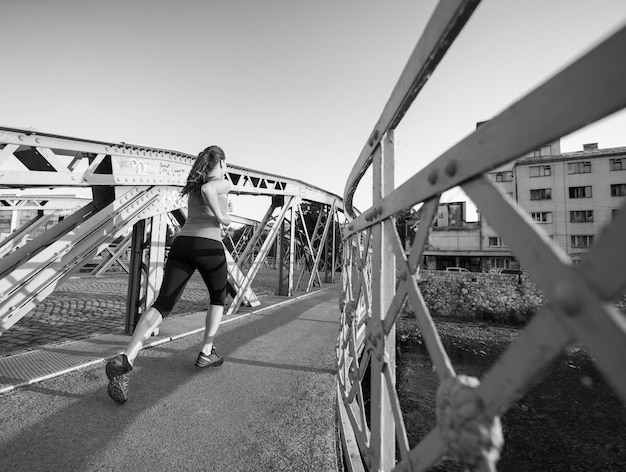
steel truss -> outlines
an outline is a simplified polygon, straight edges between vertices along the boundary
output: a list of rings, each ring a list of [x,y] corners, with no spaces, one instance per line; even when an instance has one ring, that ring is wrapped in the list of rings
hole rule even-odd
[[[338,342],[338,395],[342,436],[348,470],[397,471],[426,471],[445,456],[482,471],[494,471],[503,442],[499,418],[568,346],[581,341],[596,360],[598,367],[620,398],[626,402],[626,322],[613,303],[626,287],[626,252],[622,244],[626,228],[626,208],[622,208],[580,265],[574,267],[566,254],[553,245],[542,230],[485,177],[485,173],[626,106],[626,64],[620,60],[626,47],[626,26],[619,30],[603,43],[464,139],[398,187],[394,188],[394,129],[480,2],[469,0],[440,1],[349,176],[344,193],[348,221],[343,234],[344,257],[343,288],[341,300],[342,328]],[[550,302],[529,323],[520,337],[481,380],[456,374],[417,284],[418,267],[441,194],[459,184],[498,232]],[[440,383],[436,398],[437,426],[413,448],[409,446],[395,383],[395,323],[406,300],[413,310]],[[394,224],[394,214],[422,203],[422,218],[409,255],[405,254]],[[369,167],[373,167],[373,206],[357,217],[351,203],[357,185]],[[364,395],[366,372],[370,375],[369,398]]]
[[[3,210],[19,211],[36,208],[38,216],[20,228],[14,225],[12,234],[0,244],[0,335],[16,323],[65,280],[101,252],[104,259],[90,272],[95,275],[102,274],[116,263],[129,272],[127,331],[131,331],[143,311],[154,301],[162,276],[167,229],[179,226],[184,221],[185,203],[179,192],[196,157],[184,153],[140,146],[84,140],[18,129],[0,128],[0,198]],[[245,239],[234,244],[233,254],[228,253],[229,291],[234,298],[228,313],[236,312],[241,305],[256,306],[259,301],[251,286],[273,242],[283,243],[290,238],[277,231],[286,221],[285,216],[290,209],[294,221],[294,202],[309,201],[343,210],[342,198],[304,182],[229,164],[226,178],[232,182],[234,195],[256,195],[272,197],[271,210],[261,222],[234,216],[232,221],[251,226]],[[90,187],[93,198],[52,227],[48,223],[52,217],[55,197],[54,192],[46,193],[47,189]],[[282,263],[288,259],[290,268],[295,262],[294,244],[289,243],[287,258],[279,251]],[[248,260],[250,265],[246,273],[242,269]],[[290,281],[288,295],[295,293]],[[272,216],[273,209],[279,209],[277,217]],[[130,250],[129,264],[124,259]]]

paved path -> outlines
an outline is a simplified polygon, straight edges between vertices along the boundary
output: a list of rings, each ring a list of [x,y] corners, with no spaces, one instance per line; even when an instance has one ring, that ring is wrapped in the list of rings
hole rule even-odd
[[[38,349],[44,346],[106,334],[123,333],[127,296],[128,274],[114,274],[96,277],[83,274],[72,277],[0,337],[0,357],[13,355],[23,352]],[[200,276],[196,272],[189,282],[181,298],[169,317],[180,316],[204,310],[209,302],[209,296]],[[270,295],[271,291],[257,284],[254,288],[259,297]]]
[[[276,308],[235,320],[221,326],[216,345],[227,361],[219,368],[199,370],[193,366],[201,338],[201,332],[142,351],[132,376],[129,402],[120,407],[107,397],[103,362],[65,375],[15,390],[0,396],[0,462],[2,470],[21,471],[273,471],[337,471],[335,405],[334,348],[339,327],[337,298],[339,288],[335,286]]]

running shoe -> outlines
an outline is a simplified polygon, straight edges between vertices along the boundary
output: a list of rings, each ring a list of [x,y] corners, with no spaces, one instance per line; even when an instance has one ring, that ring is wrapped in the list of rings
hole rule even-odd
[[[128,390],[130,374],[133,368],[125,354],[120,354],[109,361],[106,365],[106,374],[109,380],[107,391],[108,395],[118,404],[122,404],[126,402],[128,398]]]
[[[222,365],[224,360],[222,357],[218,356],[213,346],[210,355],[207,355],[201,352],[199,354],[195,364],[196,366],[201,368],[208,367],[214,367]]]

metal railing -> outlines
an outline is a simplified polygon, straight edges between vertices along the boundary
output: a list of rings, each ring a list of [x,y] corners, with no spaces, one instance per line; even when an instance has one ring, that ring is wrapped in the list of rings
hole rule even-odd
[[[626,45],[626,27],[469,135],[398,187],[394,188],[394,132],[405,113],[479,3],[472,0],[446,0],[439,3],[348,178],[344,198],[348,221],[343,234],[344,251],[343,290],[340,302],[342,327],[337,346],[340,425],[347,465],[350,470],[417,471],[427,470],[446,456],[479,470],[495,470],[503,441],[499,418],[530,386],[535,377],[574,342],[582,342],[595,359],[598,367],[619,397],[626,401],[626,321],[612,304],[626,286],[626,252],[622,244],[626,230],[626,211],[622,208],[580,265],[574,266],[568,257],[486,177],[485,173],[626,106],[626,63],[622,60]],[[456,374],[416,281],[416,274],[442,192],[460,185],[492,225],[549,300],[540,313],[536,313],[516,340],[480,380]],[[439,381],[436,402],[437,425],[414,447],[410,449],[395,383],[395,324],[405,300],[411,305]],[[395,228],[394,214],[423,202],[420,225],[407,258]],[[371,166],[373,176],[372,207],[357,216],[353,208],[353,196],[362,177]]]

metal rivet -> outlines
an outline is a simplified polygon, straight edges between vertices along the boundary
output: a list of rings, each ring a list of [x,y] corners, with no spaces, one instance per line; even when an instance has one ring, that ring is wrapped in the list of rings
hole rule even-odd
[[[427,179],[430,184],[433,185],[437,182],[438,178],[438,171],[435,169],[429,173]]]
[[[24,135],[19,135],[18,138],[20,141],[24,141],[25,137]]]
[[[447,175],[451,177],[455,175],[457,170],[457,164],[455,160],[451,160],[445,167],[445,171]]]
[[[384,352],[383,355],[383,362],[387,364],[389,364],[391,363],[391,359],[389,354],[388,352]]]
[[[370,138],[368,143],[370,146],[374,146],[374,144],[378,141],[379,135],[379,131],[375,129],[371,137]]]
[[[41,141],[41,139],[39,138],[35,138],[35,142],[38,143],[42,142]]]

